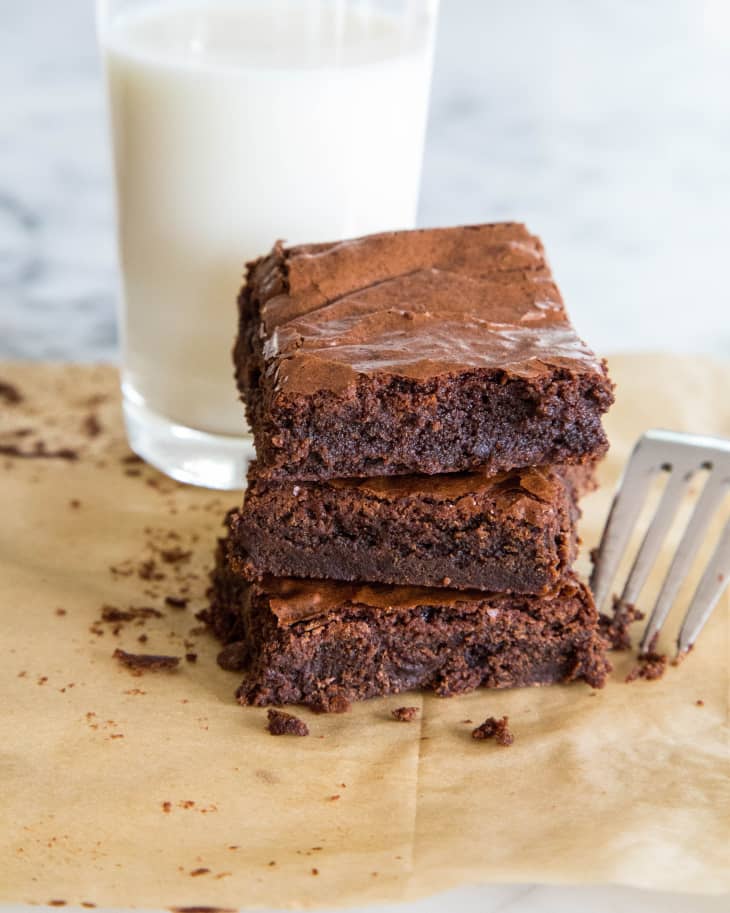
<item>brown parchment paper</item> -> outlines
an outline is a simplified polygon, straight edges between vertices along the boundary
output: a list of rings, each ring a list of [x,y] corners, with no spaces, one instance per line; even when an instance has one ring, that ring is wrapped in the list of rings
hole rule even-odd
[[[332,906],[409,899],[468,881],[609,882],[680,891],[719,892],[730,889],[727,714],[728,708],[728,605],[721,604],[689,659],[656,682],[622,682],[633,660],[616,653],[616,673],[601,693],[582,685],[494,693],[484,691],[450,701],[416,693],[365,703],[338,717],[300,713],[312,730],[308,738],[273,738],[265,732],[265,710],[239,708],[232,699],[237,677],[216,667],[216,644],[199,629],[193,614],[205,606],[205,576],[224,512],[240,498],[178,485],[130,460],[121,427],[115,371],[109,367],[0,365],[0,380],[17,385],[24,401],[0,394],[0,446],[30,450],[41,439],[47,448],[76,447],[79,460],[0,458],[0,901],[151,907]],[[670,357],[622,357],[611,360],[619,399],[607,422],[613,448],[601,472],[605,490],[585,501],[584,552],[596,542],[617,476],[638,433],[654,425],[730,436],[730,365]],[[114,648],[198,656],[175,671],[134,677],[110,657]],[[516,742],[508,749],[470,739],[471,728],[488,715],[509,715]],[[103,607],[155,609],[164,615],[117,623],[99,621]],[[405,704],[421,707],[419,723],[394,723],[389,710]],[[166,605],[167,595],[189,597],[185,610]]]

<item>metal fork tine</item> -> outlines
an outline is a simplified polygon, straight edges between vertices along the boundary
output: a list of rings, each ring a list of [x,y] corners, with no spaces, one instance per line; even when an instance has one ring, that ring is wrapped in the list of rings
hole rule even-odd
[[[658,508],[651,521],[627,579],[621,598],[624,603],[635,603],[655,562],[660,549],[670,528],[678,507],[686,492],[690,482],[698,467],[679,468],[675,466],[664,491]]]
[[[713,471],[707,481],[678,546],[640,643],[640,652],[644,652],[663,625],[674,601],[702,542],[702,536],[716,509],[728,481]]]
[[[642,437],[634,449],[611,507],[598,549],[598,556],[591,576],[590,585],[593,592],[596,606],[599,610],[604,604],[622,556],[625,550],[639,514],[644,503],[650,482],[660,468],[652,461],[650,452],[645,449],[645,437]]]
[[[695,592],[682,624],[677,641],[678,655],[685,653],[692,647],[696,639],[715,607],[720,598],[730,582],[728,571],[730,567],[730,520],[728,520],[721,535],[711,558]]]

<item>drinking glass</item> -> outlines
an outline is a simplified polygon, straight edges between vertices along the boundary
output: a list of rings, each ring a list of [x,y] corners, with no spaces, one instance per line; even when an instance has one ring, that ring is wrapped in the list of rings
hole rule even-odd
[[[136,453],[175,479],[212,488],[242,488],[252,444],[235,388],[230,354],[236,329],[236,298],[242,283],[245,262],[268,251],[277,238],[292,243],[326,241],[415,225],[438,0],[98,0],[98,29],[105,67],[116,178],[118,243],[122,285],[119,313],[123,407],[129,444]]]

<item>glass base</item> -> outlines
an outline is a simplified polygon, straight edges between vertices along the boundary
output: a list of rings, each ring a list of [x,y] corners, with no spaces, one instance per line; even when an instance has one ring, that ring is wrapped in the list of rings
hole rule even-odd
[[[206,433],[177,424],[149,409],[143,404],[123,392],[123,411],[128,441],[132,450],[147,462],[165,474],[181,482],[212,489],[240,491],[244,488],[248,464],[255,456],[252,436],[248,434],[238,437]]]

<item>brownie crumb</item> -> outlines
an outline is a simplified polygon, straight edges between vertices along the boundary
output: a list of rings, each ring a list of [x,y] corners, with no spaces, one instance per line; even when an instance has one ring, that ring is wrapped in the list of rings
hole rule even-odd
[[[700,699],[699,699],[695,701],[696,706],[701,707],[705,706],[704,705],[704,700]]]
[[[235,909],[203,905],[198,905],[196,906],[180,906],[168,908],[174,913],[238,913]]]
[[[319,874],[319,870],[316,868],[312,868],[311,870],[311,874],[314,876],[316,876]]]
[[[193,652],[185,653],[185,658],[187,662],[193,664],[197,662],[198,654]]]
[[[164,601],[167,606],[173,608],[182,610],[187,608],[189,601],[188,597],[178,597],[169,595],[166,596]]]
[[[78,510],[81,506],[81,501],[78,499],[74,498],[69,501],[69,507],[74,510]]]
[[[83,430],[87,437],[94,438],[101,434],[103,428],[96,414],[90,412],[84,419],[82,424]]]
[[[634,622],[641,620],[646,616],[632,603],[623,602],[619,597],[613,597],[612,615],[601,613],[599,617],[599,631],[608,642],[610,650],[617,651],[627,650],[631,648],[629,629]]]
[[[64,616],[67,614],[67,610],[64,608],[59,607],[55,609],[55,614],[58,616]]]
[[[166,563],[173,564],[184,562],[190,559],[192,555],[191,551],[183,549],[177,546],[171,548],[163,549],[159,551],[160,558]]]
[[[392,711],[391,714],[395,720],[403,722],[410,722],[415,719],[419,711],[417,707],[411,707],[400,707]]]
[[[309,705],[311,710],[315,713],[319,714],[328,713],[337,713],[339,714],[349,712],[351,708],[351,703],[343,695],[335,694],[334,696],[320,695]]]
[[[9,405],[15,405],[20,404],[23,400],[23,396],[18,388],[14,385],[6,381],[0,381],[0,399]]]
[[[305,736],[309,735],[309,730],[306,724],[294,715],[281,711],[273,709],[269,709],[267,714],[268,718],[268,723],[267,728],[270,734],[278,736],[288,734],[298,736]]]
[[[114,652],[113,657],[117,659],[120,663],[128,668],[135,674],[141,674],[146,671],[173,670],[177,668],[180,662],[180,657],[168,655],[142,654],[132,654],[118,648]]]
[[[0,455],[25,459],[59,459],[72,462],[78,460],[79,456],[78,452],[70,448],[60,448],[56,450],[49,450],[43,441],[37,441],[31,450],[23,450],[15,445],[0,445]]]
[[[82,901],[81,904],[82,907],[88,909],[92,909],[96,907],[96,903],[86,901]]]
[[[164,574],[157,570],[156,562],[151,558],[140,563],[137,572],[140,579],[150,581],[164,579]]]
[[[146,643],[148,640],[148,635],[143,633],[139,635],[137,639],[139,643]]]
[[[145,461],[136,454],[132,453],[121,458],[120,462],[125,465],[134,465],[141,464]]]
[[[514,741],[514,737],[508,726],[508,717],[504,716],[499,720],[493,717],[489,717],[479,726],[472,733],[472,738],[476,740],[486,740],[493,737],[497,744],[506,747],[510,746]]]
[[[52,906],[57,907],[64,906],[68,903],[67,902],[66,900],[59,899],[49,900],[49,905]]]
[[[210,868],[201,867],[191,871],[190,874],[191,877],[196,877],[210,873]]]
[[[638,679],[651,680],[655,680],[661,678],[666,670],[667,664],[667,656],[658,652],[656,649],[659,637],[659,631],[655,632],[648,645],[646,650],[638,655],[638,662],[629,673],[625,680],[628,684]]]
[[[665,673],[667,666],[667,659],[666,655],[651,651],[639,656],[638,663],[634,666],[625,679],[625,683],[630,683],[639,679],[643,679],[648,681],[660,679]]]

